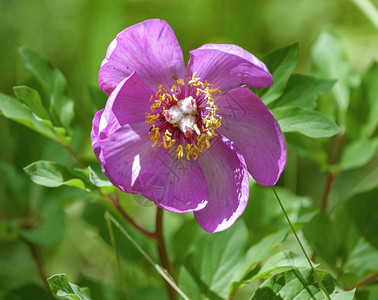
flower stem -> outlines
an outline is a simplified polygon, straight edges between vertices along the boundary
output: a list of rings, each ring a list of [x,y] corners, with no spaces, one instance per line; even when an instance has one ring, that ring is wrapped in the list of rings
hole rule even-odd
[[[154,262],[153,260],[141,247],[130,235],[115,219],[109,212],[105,212],[105,218],[110,220],[124,235],[138,250],[146,259],[157,271],[172,288],[173,289],[185,300],[190,300],[179,288],[171,276],[167,271],[167,270]],[[175,297],[174,293],[172,297]],[[161,220],[159,222],[162,224]],[[175,299],[177,298],[173,298],[171,299]]]
[[[370,0],[351,0],[351,2],[355,4],[367,18],[375,27],[377,30],[378,28],[378,10]]]
[[[157,245],[160,261],[163,267],[169,275],[170,273],[171,275],[170,263],[168,258],[164,240],[163,231],[163,212],[162,208],[158,207],[157,206],[156,217],[156,231],[155,231],[157,238]],[[173,288],[168,282],[166,282],[166,286],[169,297],[170,300],[174,300],[177,299],[175,290]]]
[[[78,165],[85,170],[86,166],[80,159],[73,151],[69,146],[64,143],[60,141],[59,143],[66,149],[73,158]]]
[[[365,285],[369,283],[378,277],[378,273],[375,273],[370,276],[366,278],[357,284],[355,287],[347,288],[347,290],[351,290],[355,288],[357,289],[364,285]]]
[[[331,171],[327,172],[327,176],[325,188],[322,200],[321,208],[323,211],[327,211],[328,207],[329,196],[334,180],[337,176],[338,174]],[[345,131],[343,126],[340,126],[340,131],[336,138],[336,140],[334,146],[330,163],[331,166],[336,164],[338,160],[338,157],[340,152],[342,140],[343,140],[344,132]]]
[[[22,239],[27,245],[29,248],[32,255],[34,261],[37,267],[39,275],[44,286],[48,293],[52,294],[47,278],[40,255],[36,246],[36,245],[24,239]]]
[[[108,199],[109,199],[116,208],[121,214],[126,221],[140,232],[149,238],[156,240],[158,239],[157,234],[156,232],[152,232],[147,230],[140,225],[124,210],[120,204],[118,199],[117,192],[115,192],[115,196],[113,197],[109,194],[102,194]]]
[[[316,272],[299,238],[290,220],[276,191],[273,186],[272,188],[274,193],[283,212],[288,222],[290,227],[294,234],[296,239],[310,266],[313,274],[325,298],[325,299],[330,300],[330,297],[326,289],[316,273]]]
[[[109,233],[112,244],[115,254],[117,262],[123,289],[125,296],[126,299],[128,299],[128,296],[126,286],[126,282],[122,269],[120,257],[118,252],[116,243],[113,230],[112,227],[110,217],[109,219],[108,215],[105,215],[105,220],[106,218]]]

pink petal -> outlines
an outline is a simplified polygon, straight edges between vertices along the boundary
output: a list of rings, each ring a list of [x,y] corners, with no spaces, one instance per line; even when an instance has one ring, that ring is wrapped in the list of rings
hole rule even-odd
[[[226,136],[233,141],[244,157],[249,171],[254,179],[260,184],[266,186],[274,185],[277,181],[286,164],[286,145],[284,136],[277,122],[271,112],[257,96],[250,90],[246,88],[236,88],[219,98],[217,104],[222,111],[222,126],[217,130],[222,134]]]
[[[99,144],[99,126],[100,120],[104,110],[99,110],[95,115],[92,123],[91,138],[92,144],[92,148],[97,159],[99,160],[99,157],[101,152],[101,148]]]
[[[225,137],[221,137],[216,140],[209,150],[201,154],[199,158],[200,165],[205,175],[206,180],[209,192],[209,204],[202,210],[194,212],[195,219],[203,229],[209,232],[217,232],[222,231],[232,226],[245,209],[249,196],[249,176],[244,159],[232,142]]]
[[[176,159],[173,150],[170,154],[167,149],[161,148],[160,152],[154,158],[140,176],[136,187],[141,194],[147,198],[155,202],[159,206],[167,210],[180,213],[199,210],[203,209],[206,205],[208,201],[208,192],[205,177],[199,165],[198,161],[182,159]]]
[[[111,43],[107,51],[106,56],[101,65],[99,76],[99,83],[100,87],[108,96],[113,90],[124,78],[129,76],[133,71],[137,71],[139,75],[153,91],[158,89],[157,83],[165,84],[169,87],[176,83],[176,79],[183,78],[185,68],[182,51],[173,31],[171,27],[163,20],[155,19],[150,19],[127,28],[118,34],[116,38]]]
[[[233,88],[245,85],[257,88],[265,88],[273,83],[273,78],[264,64],[253,55],[240,47],[235,45],[219,44],[207,44],[197,49],[190,51],[191,56],[188,64],[186,76],[190,76],[197,71],[197,77],[200,77],[203,81],[206,80],[216,88],[217,87],[224,93]]]
[[[122,126],[126,124],[130,124],[135,122],[146,121],[145,113],[151,111],[150,106],[152,103],[149,102],[150,98],[154,93],[143,81],[135,71],[130,76],[122,80],[113,91],[108,99],[99,124],[99,132],[103,135],[108,136],[117,130]]]
[[[99,141],[102,153],[102,158],[100,155],[100,162],[103,167],[103,171],[106,176],[113,184],[124,192],[133,193],[137,192],[134,186],[140,173],[150,162],[154,157],[159,149],[156,147],[152,148],[152,142],[148,133],[149,127],[144,121],[131,124],[128,124],[121,127],[109,136]]]

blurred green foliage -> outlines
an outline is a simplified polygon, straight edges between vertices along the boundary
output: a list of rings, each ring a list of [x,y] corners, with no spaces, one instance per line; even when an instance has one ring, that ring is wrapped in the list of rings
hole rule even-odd
[[[46,291],[40,278],[42,267],[47,277],[63,272],[69,275],[52,278],[58,290],[63,287],[73,288],[68,281],[90,289],[93,299],[124,299],[122,283],[104,215],[105,211],[110,211],[149,255],[158,262],[155,245],[126,224],[112,205],[104,200],[98,192],[90,193],[86,191],[100,187],[112,190],[101,175],[90,146],[89,133],[94,112],[104,106],[106,98],[97,87],[97,74],[108,45],[118,32],[126,27],[149,18],[164,18],[174,29],[187,61],[189,51],[206,43],[233,43],[241,46],[264,60],[274,75],[276,84],[259,94],[279,120],[286,134],[289,150],[287,167],[279,183],[278,191],[291,219],[306,241],[308,252],[316,252],[318,264],[333,274],[323,273],[324,282],[332,286],[329,292],[341,292],[339,285],[344,289],[355,286],[364,279],[377,272],[377,190],[378,166],[377,143],[378,64],[378,30],[351,1],[329,0],[243,0],[170,0],[166,1],[152,0],[0,0],[0,84],[1,100],[0,133],[3,142],[0,151],[0,299],[53,299]],[[271,190],[252,184],[250,202],[245,213],[234,227],[223,233],[215,235],[204,233],[189,214],[166,213],[165,226],[168,252],[176,267],[174,274],[183,290],[194,298],[198,295],[215,299],[232,294],[237,299],[248,299],[257,288],[256,281],[276,271],[258,290],[257,294],[280,289],[273,283],[295,277],[297,267],[304,266],[298,246],[288,231],[288,226]],[[129,299],[166,299],[163,281],[156,271],[121,233],[115,229],[115,238],[120,254]],[[125,194],[119,198],[125,209],[146,228],[154,229],[154,208],[136,197]],[[328,214],[320,210],[326,179],[330,174],[338,174],[330,191]],[[338,133],[336,123],[345,130],[338,161],[332,161],[332,154],[337,138],[325,138]],[[78,171],[73,159],[65,149],[69,145],[92,169]],[[376,281],[357,292],[357,299],[371,299],[378,289]],[[305,268],[300,272],[312,288],[313,282]],[[36,119],[21,103],[27,104],[40,119]],[[303,291],[303,283],[295,280],[297,291]],[[280,55],[264,55],[280,47]],[[311,118],[311,125],[304,129],[302,124]],[[319,124],[326,124],[319,134]],[[13,101],[13,93],[21,102]],[[308,137],[323,137],[315,140]]]

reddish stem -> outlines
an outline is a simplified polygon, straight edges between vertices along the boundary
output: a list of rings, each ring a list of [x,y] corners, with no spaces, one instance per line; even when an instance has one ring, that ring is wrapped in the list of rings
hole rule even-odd
[[[156,217],[156,230],[155,232],[157,236],[157,245],[160,261],[163,267],[167,272],[170,276],[171,274],[170,263],[168,258],[164,240],[163,231],[163,212],[162,208],[158,207],[157,206]],[[169,297],[170,300],[175,300],[177,299],[176,294],[176,292],[171,285],[167,282],[166,283],[166,287]]]
[[[34,244],[24,239],[22,239],[28,246],[32,255],[34,261],[36,265],[39,275],[44,286],[47,291],[51,294],[52,294],[52,292],[48,283],[46,274],[44,270],[42,261],[37,248]]]
[[[366,278],[359,283],[354,287],[347,288],[347,290],[351,290],[355,288],[357,289],[364,285],[368,284],[369,283],[378,277],[378,273],[374,273],[374,274]]]
[[[80,167],[84,169],[86,168],[86,166],[80,159],[73,151],[71,148],[62,142],[59,142],[69,153]]]
[[[327,177],[324,191],[322,201],[321,208],[323,211],[327,211],[329,198],[329,195],[331,191],[334,180],[337,176],[339,174],[334,172],[330,171],[329,171],[327,175]],[[340,131],[336,138],[336,140],[334,146],[330,163],[330,167],[336,164],[338,160],[338,159],[344,134],[344,129],[341,125],[340,127]]]
[[[122,207],[119,202],[118,198],[117,193],[115,193],[115,197],[113,197],[109,194],[102,194],[107,198],[108,198],[121,214],[126,221],[127,221],[135,228],[140,232],[146,236],[152,239],[157,240],[157,234],[158,233],[149,231],[144,228],[135,221],[134,220]]]

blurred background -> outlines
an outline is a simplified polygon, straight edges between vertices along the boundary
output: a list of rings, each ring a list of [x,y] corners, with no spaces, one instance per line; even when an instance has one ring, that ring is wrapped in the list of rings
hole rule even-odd
[[[299,43],[300,51],[300,58],[297,71],[303,73],[309,72],[308,48],[321,30],[328,30],[340,36],[345,43],[353,68],[357,72],[365,68],[372,57],[376,57],[378,41],[376,29],[350,0],[287,0],[283,2],[279,0],[193,0],[189,1],[173,0],[64,0],[0,0],[0,22],[1,56],[0,91],[11,93],[12,86],[25,82],[31,76],[25,70],[17,50],[18,46],[26,46],[51,58],[56,66],[61,69],[75,89],[79,85],[74,83],[84,74],[90,82],[96,83],[98,70],[108,45],[118,32],[131,25],[149,18],[163,18],[173,27],[187,61],[188,51],[209,42],[230,43],[239,45],[260,57],[273,50],[294,43]]]
[[[71,94],[75,100],[76,126],[73,147],[86,162],[96,164],[90,145],[89,133],[94,112],[90,103],[91,95],[86,88],[87,84],[96,86],[99,67],[109,44],[122,29],[149,18],[161,18],[166,20],[175,32],[187,61],[189,57],[189,51],[206,43],[229,43],[239,45],[260,58],[273,50],[295,43],[299,44],[299,59],[295,73],[312,74],[309,50],[320,31],[327,30],[339,36],[346,48],[352,74],[362,73],[373,60],[378,58],[378,30],[351,0],[132,0],[0,0],[0,92],[13,96],[12,86],[22,85],[39,86],[36,81],[25,67],[17,48],[25,46],[50,58],[54,65],[63,72],[68,81]],[[119,277],[114,269],[114,254],[111,249],[103,214],[105,204],[99,204],[87,193],[66,188],[48,189],[33,184],[21,169],[36,160],[45,159],[65,163],[72,160],[62,147],[23,127],[0,116],[0,217],[24,228],[23,236],[28,240],[34,240],[39,247],[38,252],[43,258],[47,277],[55,273],[68,273],[73,281],[90,286],[97,299],[116,299],[120,288],[102,288],[102,286],[116,286]],[[33,259],[33,247],[20,241],[4,221],[0,224],[0,291],[12,290],[22,299],[50,299],[42,290],[37,268]],[[155,287],[164,295],[159,276],[147,275],[139,269],[138,264],[148,264],[126,241],[124,259],[130,262],[127,276],[138,289],[133,292],[140,295],[142,288],[146,294],[156,295]],[[125,204],[139,221],[152,229],[154,209],[143,203],[143,209],[129,196],[125,196]],[[180,217],[169,213],[170,235],[186,220],[192,222],[191,216]],[[26,230],[39,224],[42,209],[47,217],[43,217],[45,226],[37,232]],[[154,245],[142,239],[138,241],[154,254]],[[34,293],[39,298],[23,298]]]

